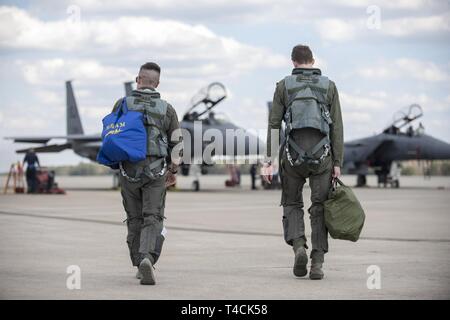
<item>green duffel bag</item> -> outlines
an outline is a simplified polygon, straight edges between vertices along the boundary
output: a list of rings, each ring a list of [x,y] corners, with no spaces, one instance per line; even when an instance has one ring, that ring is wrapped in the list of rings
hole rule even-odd
[[[361,205],[351,189],[351,188],[345,185],[338,179],[334,179],[328,198],[324,203],[324,209],[325,221],[328,231],[332,238],[353,241],[357,241],[363,227],[365,219],[365,214]]]

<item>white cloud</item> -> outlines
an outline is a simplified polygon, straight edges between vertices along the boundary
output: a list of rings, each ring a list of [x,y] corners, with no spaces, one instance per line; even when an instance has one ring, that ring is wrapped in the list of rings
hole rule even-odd
[[[396,37],[402,37],[432,34],[440,33],[445,34],[447,38],[449,37],[450,27],[450,16],[447,12],[447,14],[422,17],[406,17],[382,21],[381,33]]]
[[[320,36],[323,40],[340,41],[345,41],[352,40],[358,35],[357,29],[360,28],[363,23],[361,20],[357,20],[349,22],[341,19],[334,18],[320,20],[316,24],[316,28]]]
[[[369,7],[367,6],[375,5],[383,9],[401,9],[414,10],[421,9],[432,6],[438,6],[438,1],[422,0],[398,0],[394,1],[390,0],[338,0],[337,3],[343,6],[365,8]]]
[[[371,114],[368,112],[344,112],[345,121],[348,122],[356,122],[359,124],[369,124],[372,118]]]
[[[152,57],[173,61],[189,61],[191,65],[201,64],[200,72],[207,74],[215,74],[226,72],[238,74],[257,67],[277,67],[284,66],[289,62],[285,57],[271,53],[268,49],[252,46],[239,42],[232,38],[217,35],[202,25],[191,25],[171,20],[158,20],[147,17],[120,17],[116,19],[105,19],[87,20],[83,19],[78,23],[72,23],[67,20],[43,21],[31,16],[23,10],[12,7],[0,7],[0,40],[0,47],[21,49],[58,51],[84,55],[88,54],[102,57],[106,55],[121,54],[131,59],[146,56],[150,53]],[[81,66],[77,72],[86,76],[90,73],[97,77],[96,73],[104,73],[97,63],[93,62]],[[54,59],[47,62],[49,70],[58,69],[66,62],[62,60]],[[38,76],[31,69],[28,73],[29,81]]]
[[[327,41],[343,42],[352,40],[371,39],[381,38],[386,40],[386,38],[427,39],[435,38],[439,39],[443,38],[450,39],[450,14],[447,10],[447,12],[425,16],[404,16],[396,18],[385,18],[382,13],[380,16],[380,28],[369,28],[367,26],[369,15],[360,15],[360,18],[328,18],[320,19],[315,22],[315,27],[322,40]]]
[[[382,109],[386,107],[385,103],[382,99],[370,97],[370,95],[357,95],[344,92],[339,92],[340,101],[343,106],[343,108],[358,112],[370,110],[373,111]]]
[[[381,79],[396,78],[411,78],[417,80],[431,82],[441,82],[450,80],[450,75],[447,67],[438,65],[430,61],[424,61],[416,59],[406,58],[399,58],[392,61],[385,62],[374,66],[360,68],[356,70],[357,74],[369,79],[377,78]]]
[[[111,112],[112,108],[113,107],[95,106],[89,106],[83,107],[83,106],[79,108],[80,110],[80,115],[83,119],[88,120],[87,118],[90,118],[96,120],[101,119],[110,112]]]
[[[445,99],[437,99],[424,92],[420,92],[416,93],[405,93],[391,98],[397,105],[402,106],[408,106],[414,103],[419,104],[422,108],[425,115],[429,115],[434,114],[445,112],[450,112],[450,101]]]
[[[9,120],[8,124],[8,128],[12,128],[16,130],[20,130],[22,132],[29,132],[35,130],[41,130],[46,128],[49,124],[49,123],[42,119],[36,118],[28,119],[27,121],[23,121],[23,119],[15,118],[13,118]]]
[[[375,5],[381,9],[383,14],[388,13],[391,18],[396,18],[406,13],[417,12],[427,15],[431,12],[442,12],[449,9],[446,1],[438,0],[326,0],[319,1],[313,0],[231,0],[193,0],[189,1],[181,0],[138,0],[126,2],[121,0],[62,0],[58,1],[42,0],[38,4],[31,7],[37,12],[44,10],[60,13],[66,13],[66,8],[72,5],[78,6],[81,12],[81,16],[112,13],[122,15],[142,15],[186,21],[219,22],[237,22],[246,24],[253,23],[282,22],[302,23],[306,21],[314,21],[318,19],[335,18],[347,19],[356,15],[365,16],[367,7]]]
[[[440,67],[433,62],[417,60],[415,59],[402,58],[395,61],[395,65],[399,67],[403,71],[412,77],[418,80],[430,81],[431,82],[447,81],[450,79],[450,75]]]
[[[234,42],[227,38],[218,36],[197,21],[205,23],[214,22],[262,23],[279,22],[295,24],[311,25],[315,28],[321,38],[326,41],[347,41],[365,38],[403,38],[412,39],[449,38],[450,28],[450,12],[444,2],[431,0],[371,1],[328,1],[320,2],[320,10],[317,1],[307,1],[283,0],[275,1],[265,0],[217,1],[195,0],[189,2],[180,0],[148,1],[141,0],[129,2],[96,0],[59,1],[57,5],[41,1],[37,9],[50,11],[57,7],[59,20],[51,21],[44,21],[30,15],[24,10],[13,7],[0,7],[0,47],[53,49],[75,51],[81,48],[92,51],[100,48],[111,51],[119,51],[128,48],[150,48],[154,54],[161,54],[161,48],[170,47],[184,47],[178,52],[163,52],[171,58],[183,60],[187,57],[206,58],[213,52],[216,56],[221,53],[226,56],[233,54],[252,56],[251,50],[256,48],[239,43],[236,47]],[[380,8],[381,28],[372,30],[367,28],[366,23],[370,16],[365,9],[373,4]],[[80,8],[80,23],[75,23],[65,11],[71,4]],[[101,18],[98,14],[112,13],[120,17],[114,20]],[[274,60],[268,59],[269,63],[281,64],[279,57]]]
[[[269,5],[274,1],[266,0],[242,0],[238,1],[220,0],[216,0],[212,5],[210,0],[192,0],[188,2],[180,0],[155,0],[151,2],[144,0],[135,0],[131,2],[126,2],[119,0],[73,0],[67,3],[72,3],[88,10],[105,10],[105,8],[111,10],[140,10],[153,8],[154,9],[178,9],[199,8],[204,7],[220,9],[231,8],[246,8],[250,6]]]
[[[106,66],[96,61],[88,59],[67,59],[57,58],[55,59],[47,59],[32,61],[24,61],[20,60],[16,62],[22,70],[25,80],[32,84],[52,83],[53,84],[61,83],[61,81],[69,79],[75,79],[88,82],[99,81],[106,83],[115,83],[127,81],[133,78],[133,73],[122,67]]]
[[[50,105],[54,106],[57,105],[62,105],[66,102],[64,102],[64,98],[62,95],[58,95],[56,92],[48,90],[37,90],[36,92],[36,96],[40,103],[41,103],[47,107]]]

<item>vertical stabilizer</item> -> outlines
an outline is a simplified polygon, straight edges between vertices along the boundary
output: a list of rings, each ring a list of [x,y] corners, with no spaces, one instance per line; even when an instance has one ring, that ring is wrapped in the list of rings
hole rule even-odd
[[[82,134],[84,133],[75,98],[71,83],[71,81],[66,81],[66,107],[67,133],[68,135],[75,134]]]
[[[131,94],[133,90],[132,86],[132,82],[126,82],[124,83],[125,87],[125,92],[126,96],[131,96]]]

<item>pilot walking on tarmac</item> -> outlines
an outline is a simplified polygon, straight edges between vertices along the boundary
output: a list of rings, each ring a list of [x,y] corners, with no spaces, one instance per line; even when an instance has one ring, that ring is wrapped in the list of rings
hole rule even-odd
[[[328,235],[324,219],[324,209],[323,204],[327,197],[331,184],[332,179],[340,176],[340,169],[343,162],[343,125],[337,88],[333,82],[321,74],[321,70],[313,67],[315,61],[309,46],[298,45],[293,48],[291,57],[294,67],[292,74],[277,83],[269,119],[267,143],[268,158],[264,164],[262,171],[263,179],[270,184],[273,172],[272,162],[276,157],[276,150],[272,150],[272,146],[277,145],[282,121],[284,120],[286,125],[284,144],[280,148],[280,164],[279,168],[282,187],[281,205],[283,206],[283,220],[284,238],[287,244],[293,247],[295,255],[293,270],[295,276],[302,277],[307,275],[308,256],[306,250],[308,249],[305,233],[302,190],[307,178],[311,189],[311,206],[309,210],[311,225],[311,238],[312,248],[310,256],[312,261],[309,275],[310,279],[318,280],[323,278],[322,266],[325,254],[328,250]]]
[[[24,158],[23,162],[23,166],[27,164],[26,174],[27,188],[27,193],[33,193],[37,192],[37,184],[38,186],[37,177],[37,168],[41,166],[40,165],[39,160],[34,150],[35,149],[32,149],[28,150]]]
[[[137,88],[131,95],[126,97],[126,102],[129,110],[140,111],[144,113],[144,122],[147,132],[147,156],[145,160],[135,163],[125,161],[121,166],[119,175],[123,205],[127,215],[127,222],[128,232],[127,239],[132,265],[138,267],[136,276],[143,285],[155,285],[154,266],[161,253],[165,232],[163,224],[166,193],[166,186],[174,184],[177,171],[181,158],[181,148],[175,148],[181,141],[181,133],[179,129],[179,123],[175,109],[168,103],[162,99],[156,89],[159,84],[161,68],[155,63],[150,62],[142,65],[136,78]],[[118,109],[122,101],[121,99],[115,103],[113,111]]]

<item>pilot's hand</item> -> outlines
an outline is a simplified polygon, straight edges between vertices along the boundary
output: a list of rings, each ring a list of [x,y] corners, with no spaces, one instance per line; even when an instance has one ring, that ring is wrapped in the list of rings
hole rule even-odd
[[[173,162],[171,162],[168,167],[168,171],[172,173],[172,174],[176,174],[178,171],[179,165],[177,163]]]
[[[261,169],[261,175],[264,181],[268,183],[269,184],[271,184],[273,175],[273,167],[271,163],[266,163],[268,162],[264,163]]]
[[[176,184],[176,174],[171,172],[172,171],[168,171],[167,176],[166,174],[166,179],[165,184],[166,188],[172,186]]]
[[[341,168],[338,166],[334,166],[333,169],[332,177],[335,178],[339,178],[341,175]]]

